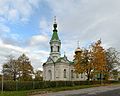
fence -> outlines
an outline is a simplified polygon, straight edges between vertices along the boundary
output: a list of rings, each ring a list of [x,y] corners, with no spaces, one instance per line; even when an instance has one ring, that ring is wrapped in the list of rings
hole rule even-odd
[[[23,90],[40,89],[51,88],[58,87],[73,86],[86,85],[99,84],[102,82],[98,81],[5,81],[4,84],[4,90],[7,91]],[[120,81],[103,81],[103,83],[110,83],[108,84],[113,83],[120,83]],[[0,82],[0,89],[2,89],[1,86],[2,82]]]

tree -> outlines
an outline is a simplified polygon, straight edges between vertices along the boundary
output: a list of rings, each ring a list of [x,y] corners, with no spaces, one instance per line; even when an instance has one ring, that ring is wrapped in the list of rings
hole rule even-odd
[[[8,61],[4,64],[3,65],[3,70],[4,78],[8,80],[12,80],[16,81],[18,73],[19,73],[19,66],[17,62],[17,59],[16,61],[12,55],[9,55],[8,57]]]
[[[33,68],[29,59],[25,54],[23,54],[18,58],[19,68],[20,66],[20,71],[19,76],[21,80],[32,80]]]
[[[42,77],[43,71],[39,70],[38,69],[35,73],[35,80],[38,81],[42,81],[43,79],[43,75]]]
[[[92,74],[93,66],[91,54],[91,51],[86,49],[83,51],[82,61],[81,62],[84,66],[83,65],[84,69],[83,67],[85,74],[86,72],[87,80],[89,81],[91,77],[92,79]]]
[[[80,74],[81,73],[85,73],[87,77],[88,82],[89,81],[91,77],[92,74],[90,73],[92,73],[93,65],[91,61],[91,51],[90,51],[86,49],[83,50],[74,52],[76,53],[75,54],[74,59],[75,57],[74,61],[75,65],[74,63],[75,72]]]
[[[104,74],[109,74],[107,73],[106,73],[108,69],[107,67],[106,56],[105,50],[101,45],[101,40],[99,40],[94,44],[92,46],[92,53],[91,51],[93,65],[94,68],[93,69],[94,73],[98,75],[99,73],[99,76],[100,74],[99,79],[103,78]]]
[[[9,57],[7,62],[4,64],[3,65],[3,71],[5,79],[9,80],[13,80],[16,81],[16,79],[27,80],[32,80],[32,78],[33,68],[29,59],[25,54],[23,54],[17,59],[16,60],[13,56],[9,55],[11,56],[7,56]]]
[[[81,60],[82,62],[82,50],[78,51],[75,51],[74,61],[75,65],[74,63],[75,72],[78,73],[83,73],[84,71],[83,66]],[[79,47],[78,49],[80,49]]]
[[[120,52],[116,51],[116,49],[111,47],[112,48],[107,49],[106,52],[106,57],[107,61],[108,71],[109,72],[115,69],[116,68],[117,70],[120,66]]]
[[[118,74],[119,74],[118,70],[115,70],[115,69],[111,71],[111,73],[113,76],[114,80],[118,80]]]

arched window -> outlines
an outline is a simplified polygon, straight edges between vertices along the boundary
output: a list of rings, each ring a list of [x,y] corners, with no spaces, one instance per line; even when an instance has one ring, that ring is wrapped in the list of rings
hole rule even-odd
[[[52,80],[52,74],[51,70],[48,70],[48,80]]]
[[[55,71],[56,74],[56,78],[59,78],[59,69],[56,69],[56,73]]]
[[[53,52],[53,46],[51,46],[51,52]]]
[[[83,78],[83,73],[81,73],[81,78]]]
[[[60,47],[58,45],[58,53],[60,51]]]
[[[79,74],[77,72],[76,74],[76,78],[79,78]]]
[[[73,74],[73,70],[71,70],[71,78],[74,78]]]
[[[64,78],[66,78],[66,69],[64,69]]]

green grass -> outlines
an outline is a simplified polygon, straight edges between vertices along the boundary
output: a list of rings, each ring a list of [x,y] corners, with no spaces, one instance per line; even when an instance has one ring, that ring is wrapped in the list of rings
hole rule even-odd
[[[2,93],[0,93],[0,96],[27,96],[27,91],[5,91]]]

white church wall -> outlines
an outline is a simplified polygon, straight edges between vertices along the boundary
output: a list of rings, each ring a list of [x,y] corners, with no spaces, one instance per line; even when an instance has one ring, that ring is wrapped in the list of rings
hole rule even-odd
[[[68,64],[58,63],[60,64],[56,64],[55,67],[55,71],[56,75],[55,73],[56,77],[55,79],[57,79],[54,81],[68,81],[69,79],[69,65]],[[64,69],[66,69],[66,77],[64,77]]]
[[[85,73],[79,74],[78,74],[74,72],[75,70],[73,65],[71,65],[63,63],[58,63],[60,64],[55,64],[55,67],[54,64],[48,64],[43,67],[44,71],[43,69],[43,80],[47,81],[51,80],[49,81],[78,81],[83,80],[83,81],[87,79],[86,74]],[[66,70],[66,77],[64,77],[64,70]],[[51,74],[50,76],[50,71],[48,70],[51,70]]]
[[[55,64],[55,67],[54,64],[48,64],[43,67],[44,71],[43,69],[43,80],[47,81],[51,80],[49,81],[78,81],[83,80],[83,81],[87,79],[86,74],[85,73],[79,74],[78,74],[74,72],[75,70],[73,66],[74,65],[71,65],[63,63],[58,63],[60,64]],[[66,70],[66,77],[64,77],[64,70]],[[51,74],[50,71],[49,70],[51,70]]]
[[[43,74],[44,72],[43,80],[48,81],[54,81],[54,72],[55,74],[54,69],[54,64],[48,64],[44,66],[43,69],[44,69]]]
[[[75,73],[75,70],[73,65],[71,65],[70,68],[70,75],[71,79],[69,80],[74,81],[83,81],[87,79],[86,74],[84,73],[81,74]],[[71,71],[73,70],[73,77]]]

